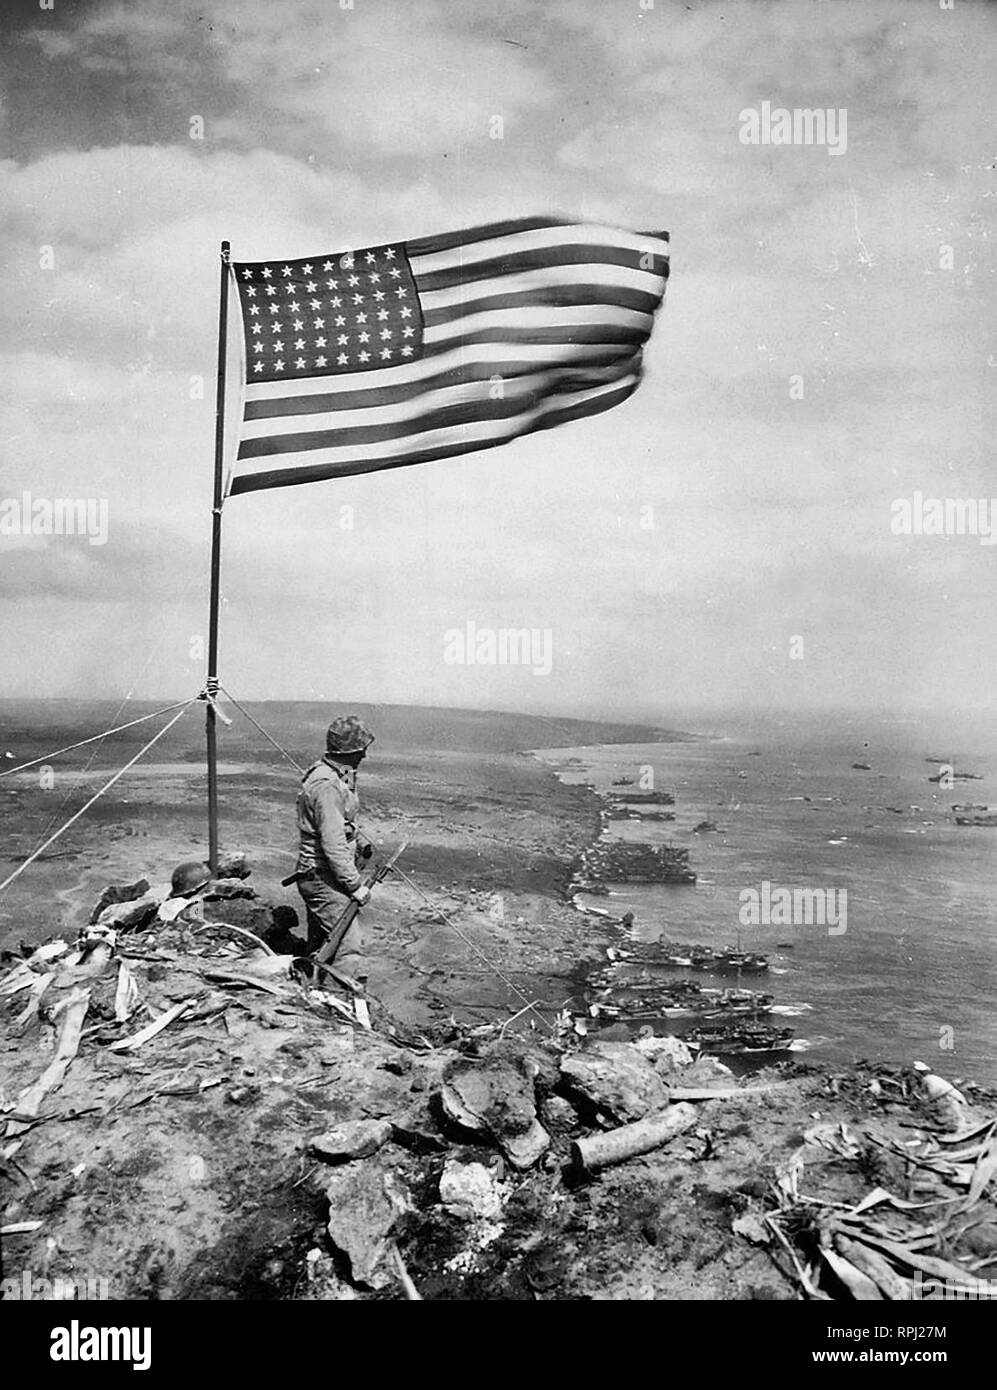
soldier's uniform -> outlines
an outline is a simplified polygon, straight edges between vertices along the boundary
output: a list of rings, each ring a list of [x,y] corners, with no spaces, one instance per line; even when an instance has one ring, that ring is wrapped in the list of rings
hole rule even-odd
[[[300,840],[296,870],[298,889],[306,906],[308,922],[308,949],[312,953],[321,947],[344,909],[344,897],[356,897],[366,891],[358,867],[357,820],[359,800],[356,790],[356,770],[342,757],[365,752],[374,737],[355,715],[335,720],[328,730],[326,755],[305,773],[297,802],[297,822]],[[358,916],[346,933],[334,958],[336,967],[354,979],[363,976],[362,937]]]

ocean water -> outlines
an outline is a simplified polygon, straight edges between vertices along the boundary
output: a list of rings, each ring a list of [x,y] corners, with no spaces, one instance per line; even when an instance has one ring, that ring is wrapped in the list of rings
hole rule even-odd
[[[618,914],[635,912],[635,937],[741,946],[770,956],[769,975],[745,978],[742,984],[774,993],[780,1014],[772,1023],[793,1027],[813,1061],[850,1061],[861,1057],[899,1064],[921,1059],[944,1074],[997,1085],[997,828],[956,827],[952,805],[969,802],[997,805],[997,744],[985,725],[963,734],[955,748],[928,741],[946,736],[919,722],[867,717],[743,721],[737,728],[713,715],[716,736],[681,743],[538,750],[564,780],[625,796],[612,782],[619,777],[652,778],[654,789],[675,794],[674,823],[613,821],[606,836],[686,846],[699,880],[694,887],[614,884],[611,897],[579,898],[584,905]],[[847,892],[845,930],[834,934],[816,923],[742,925],[743,891],[760,890],[766,881],[774,888],[835,890]],[[940,769],[929,758],[936,755],[983,777],[945,789],[927,780]],[[705,818],[716,822],[718,833],[695,833],[693,827]]]

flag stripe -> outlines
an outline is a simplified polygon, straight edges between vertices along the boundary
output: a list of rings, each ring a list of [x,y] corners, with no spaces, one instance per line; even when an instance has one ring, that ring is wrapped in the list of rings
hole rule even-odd
[[[632,352],[629,344],[603,344],[517,345],[516,360],[511,360],[507,346],[486,342],[469,348],[457,347],[428,361],[422,360],[357,376],[303,378],[290,382],[249,382],[246,391],[246,418],[260,418],[269,413],[286,414],[280,407],[317,396],[344,402],[343,408],[359,405],[365,406],[381,396],[387,402],[397,398],[395,391],[406,391],[409,384],[423,383],[430,388],[444,372],[461,369],[486,370],[494,376],[509,376],[549,365],[554,366],[571,363],[604,365]]]
[[[506,419],[536,408],[546,395],[567,393],[572,384],[544,373],[541,387],[531,388],[520,383],[498,398],[491,397],[486,383],[435,393],[435,398],[427,402],[428,409],[415,415],[405,406],[395,408],[396,416],[391,419],[390,408],[364,413],[367,423],[351,423],[347,426],[294,430],[285,422],[277,434],[272,428],[262,437],[243,439],[239,451],[239,459],[259,458],[318,449],[352,449],[358,446],[402,439],[409,435],[485,420]],[[616,373],[616,377],[632,374],[632,362],[627,359]]]
[[[328,406],[314,405],[308,420],[304,421],[300,410],[279,419],[267,417],[245,422],[242,434],[243,447],[240,457],[252,456],[245,448],[246,441],[273,439],[299,434],[303,437],[333,430],[359,440],[361,427],[409,422],[416,429],[419,425],[419,416],[413,413],[411,401],[416,399],[424,415],[453,405],[502,399],[520,402],[520,407],[547,394],[563,394],[613,382],[632,372],[639,361],[639,350],[619,359],[611,365],[583,371],[573,367],[522,374],[505,380],[486,374],[474,378],[452,374],[457,378],[431,389],[425,384],[420,385],[416,395],[390,404],[368,400],[365,407],[359,404],[346,413],[336,398]]]
[[[594,330],[605,338],[618,330],[633,331],[639,334],[642,342],[649,334],[653,321],[652,316],[625,308],[601,305],[588,306],[579,305],[564,307],[529,307],[493,310],[475,314],[468,314],[425,328],[424,343],[433,345],[485,331],[493,342],[501,331],[510,330],[517,335],[517,340],[532,341],[535,332],[548,335],[540,341],[578,341],[577,334]]]
[[[507,421],[481,422],[478,429],[462,439],[451,440],[439,437],[426,442],[419,436],[414,437],[409,448],[391,453],[346,453],[346,458],[334,459],[309,453],[299,455],[290,467],[237,477],[230,490],[230,496],[269,488],[317,481],[444,459],[501,445],[516,437],[605,411],[625,401],[638,386],[640,378],[638,373],[602,395],[587,394],[579,401],[568,404],[551,401],[526,415]]]
[[[547,249],[549,261],[556,264],[561,247],[570,244],[624,248],[639,255],[647,250],[657,257],[667,256],[668,234],[643,234],[597,224],[561,222],[539,229],[518,227],[507,233],[490,235],[490,228],[477,229],[485,235],[468,239],[467,234],[445,246],[432,251],[420,251],[417,242],[407,242],[406,247],[415,274],[447,269],[460,264],[470,264],[528,249]],[[637,258],[632,255],[630,264]]]
[[[424,304],[424,322],[427,327],[452,320],[462,315],[488,311],[492,309],[523,307],[618,306],[653,315],[660,300],[660,295],[618,286],[549,285],[530,289],[496,289],[478,298],[464,299],[460,290],[425,295]]]
[[[497,257],[477,262],[463,260],[449,268],[426,272],[418,263],[412,265],[420,291],[434,291],[493,278],[500,275],[541,269],[552,264],[577,267],[579,276],[584,279],[584,268],[589,268],[592,279],[598,280],[598,272],[602,265],[624,267],[635,273],[654,273],[661,279],[666,278],[666,260],[659,254],[652,257],[650,265],[639,265],[639,259],[644,253],[624,248],[565,245],[552,250],[548,248],[515,252],[507,251]]]

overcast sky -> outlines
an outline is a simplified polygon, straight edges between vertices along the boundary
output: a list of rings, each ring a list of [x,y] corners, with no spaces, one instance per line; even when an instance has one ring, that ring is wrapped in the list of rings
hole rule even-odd
[[[667,717],[670,708],[704,706],[985,707],[995,686],[996,549],[973,536],[894,536],[890,504],[904,497],[996,497],[991,402],[995,393],[992,88],[997,54],[997,8],[958,0],[950,12],[933,0],[810,0],[744,4],[619,0],[322,0],[128,0],[124,3],[4,0],[0,225],[4,269],[0,495],[107,499],[108,540],[0,536],[4,658],[0,694],[159,697],[196,693],[204,671],[190,644],[206,628],[218,245],[227,236],[238,260],[307,256],[527,214],[575,215],[672,232],[672,277],[639,393],[616,411],[469,458],[231,499],[225,514],[221,677],[238,697],[341,698]],[[467,624],[552,631],[551,674],[525,668],[446,665],[444,633]],[[740,112],[762,105],[847,110],[846,149],[742,144]]]

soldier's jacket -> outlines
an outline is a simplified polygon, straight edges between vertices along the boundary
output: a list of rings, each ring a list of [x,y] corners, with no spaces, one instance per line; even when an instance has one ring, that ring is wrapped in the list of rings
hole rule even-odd
[[[355,863],[356,841],[356,821],[359,809],[359,799],[355,790],[355,775],[353,770],[324,757],[306,772],[297,801],[297,820],[300,839],[297,873],[313,870],[330,875],[343,893],[352,894],[363,882]]]

